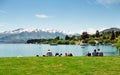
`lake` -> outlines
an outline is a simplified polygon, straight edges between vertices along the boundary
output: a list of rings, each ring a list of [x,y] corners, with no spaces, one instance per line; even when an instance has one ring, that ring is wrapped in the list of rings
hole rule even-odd
[[[116,48],[112,46],[108,45],[110,46],[101,45],[93,46],[88,45],[90,46],[83,46],[85,47],[78,45],[62,45],[52,46],[48,44],[0,44],[0,57],[9,57],[24,56],[34,56],[38,55],[42,56],[42,55],[46,54],[47,50],[50,49],[53,53],[54,54],[58,52],[58,53],[62,53],[63,54],[62,56],[66,55],[65,54],[65,53],[70,52],[75,56],[85,56],[88,51],[92,53],[94,49],[101,49],[101,50],[104,54],[104,56],[109,56],[118,55],[116,51]]]

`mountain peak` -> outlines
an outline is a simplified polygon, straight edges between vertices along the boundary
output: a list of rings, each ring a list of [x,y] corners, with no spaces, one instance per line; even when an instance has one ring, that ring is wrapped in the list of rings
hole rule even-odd
[[[114,31],[114,32],[119,31],[120,31],[120,28],[112,27],[113,28],[106,29],[100,32],[105,32],[106,33]]]

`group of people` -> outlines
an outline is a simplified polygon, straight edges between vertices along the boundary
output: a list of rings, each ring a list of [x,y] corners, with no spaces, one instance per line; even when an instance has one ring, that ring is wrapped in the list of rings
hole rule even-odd
[[[49,49],[45,55],[42,56],[54,56],[51,50]],[[65,56],[73,56],[73,54],[71,53],[65,53]],[[55,53],[55,56],[62,56],[62,53]]]
[[[91,54],[89,51],[86,55],[87,56],[103,56],[103,51],[102,53],[100,49],[96,50],[95,48],[94,50]],[[42,56],[54,56],[51,50],[49,49],[45,55]],[[69,52],[64,54],[66,55],[64,56],[73,56],[73,54]],[[55,53],[55,56],[62,56],[62,53]],[[38,57],[39,57],[39,55],[35,55]]]
[[[92,56],[90,55],[95,56],[103,56],[103,51],[102,53],[100,49],[99,48],[97,52],[95,48],[93,52],[92,53],[92,55],[89,51],[86,55],[87,56]]]

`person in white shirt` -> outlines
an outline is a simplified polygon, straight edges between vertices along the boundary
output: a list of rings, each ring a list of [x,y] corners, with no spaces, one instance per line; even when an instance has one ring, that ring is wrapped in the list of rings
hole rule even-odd
[[[99,56],[103,56],[103,52],[100,51],[102,50],[98,49],[97,54]]]
[[[46,54],[46,56],[53,56],[53,55],[50,49],[49,49]]]

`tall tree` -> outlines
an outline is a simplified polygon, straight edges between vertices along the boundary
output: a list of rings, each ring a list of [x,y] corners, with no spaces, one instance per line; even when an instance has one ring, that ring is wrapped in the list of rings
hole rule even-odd
[[[116,31],[115,34],[117,38],[120,34],[120,31]]]
[[[74,40],[76,37],[74,34],[71,38],[71,40]]]
[[[99,38],[100,36],[100,34],[98,30],[96,32],[96,37]]]
[[[59,40],[60,38],[58,35],[55,39],[55,40]]]
[[[111,34],[111,39],[109,40],[114,40],[115,38],[115,34],[113,30]]]
[[[85,40],[89,38],[89,34],[87,32],[83,32],[81,36],[83,40]]]
[[[70,38],[67,34],[65,37],[65,40],[69,40]]]

